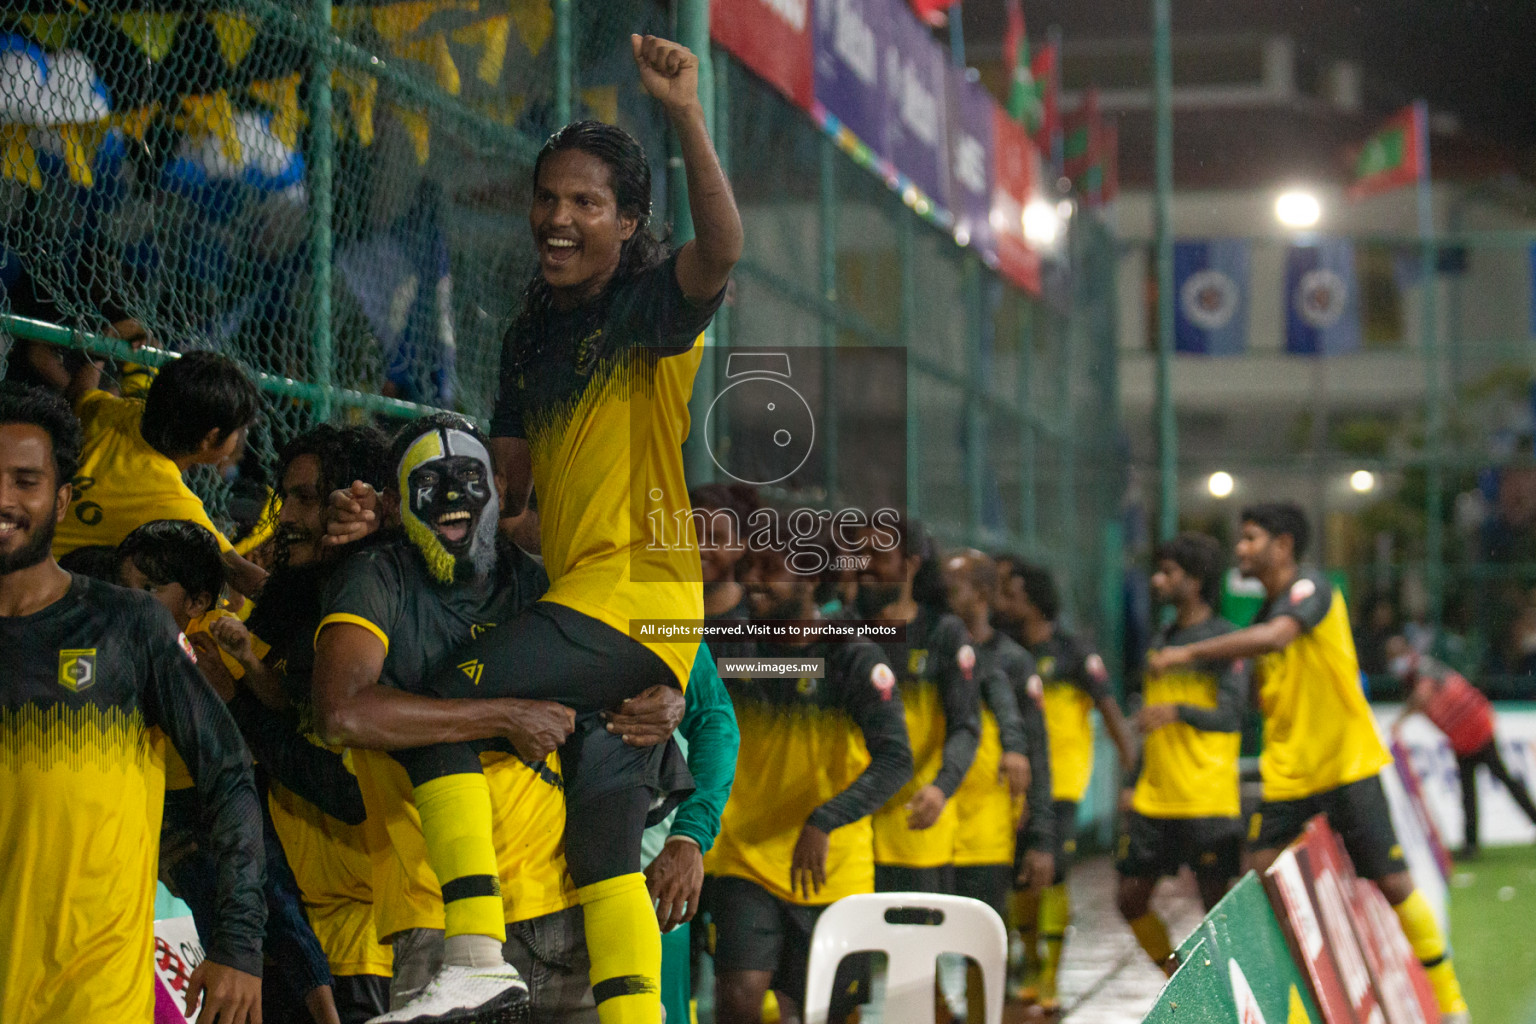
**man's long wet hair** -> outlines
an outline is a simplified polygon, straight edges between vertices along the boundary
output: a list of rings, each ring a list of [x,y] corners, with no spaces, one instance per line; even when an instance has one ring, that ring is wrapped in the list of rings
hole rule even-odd
[[[572,122],[549,137],[536,158],[533,170],[533,182],[536,188],[542,168],[549,157],[564,151],[578,150],[601,160],[609,169],[619,215],[636,219],[636,231],[622,244],[618,266],[611,283],[617,283],[657,265],[670,255],[670,245],[656,238],[650,231],[652,179],[650,166],[641,143],[623,129],[595,120]],[[513,337],[528,338],[552,300],[552,289],[537,268],[525,288],[523,307],[513,327]]]

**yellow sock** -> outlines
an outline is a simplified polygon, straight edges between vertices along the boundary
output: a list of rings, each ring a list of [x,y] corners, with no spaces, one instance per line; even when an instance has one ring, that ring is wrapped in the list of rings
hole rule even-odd
[[[1039,978],[1039,996],[1042,1004],[1054,1003],[1057,995],[1056,986],[1066,928],[1070,920],[1070,897],[1066,883],[1048,887],[1042,895],[1040,903],[1039,928],[1045,947]]]
[[[1467,1007],[1442,934],[1431,907],[1421,892],[1415,889],[1409,897],[1394,907],[1405,935],[1424,968],[1435,994],[1440,1011],[1444,1014],[1466,1012]]]
[[[656,915],[643,874],[636,871],[577,889],[582,906],[591,968],[590,977],[601,1024],[661,1024],[660,982],[661,964],[661,939]]]
[[[438,878],[445,904],[445,936],[482,935],[494,938],[497,943],[505,942],[505,918],[493,837],[492,813],[488,785],[482,773],[447,775],[414,787],[414,798],[420,817],[430,863]]]
[[[1173,952],[1169,935],[1166,925],[1156,913],[1150,911],[1136,919],[1128,922],[1138,942],[1154,963],[1161,966]]]
[[[1037,890],[1018,890],[1011,893],[1009,909],[1012,925],[1018,930],[1024,952],[1024,966],[1027,975],[1033,975],[1039,971],[1039,930],[1040,896]]]
[[[764,994],[761,1012],[761,1024],[778,1024],[781,1018],[780,1006],[775,993],[770,987]]]

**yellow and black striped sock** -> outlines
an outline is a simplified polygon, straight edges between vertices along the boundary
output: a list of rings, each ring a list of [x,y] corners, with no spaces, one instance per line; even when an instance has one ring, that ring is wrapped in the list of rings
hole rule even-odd
[[[1407,939],[1424,967],[1442,1014],[1467,1012],[1467,1007],[1445,941],[1431,907],[1421,892],[1416,889],[1405,900],[1393,907]]]
[[[1154,963],[1161,966],[1173,952],[1170,938],[1166,925],[1156,913],[1150,911],[1128,923],[1138,942]]]
[[[591,966],[590,978],[601,1024],[660,1024],[661,939],[656,914],[643,874],[634,872],[578,888]]]
[[[1042,895],[1040,903],[1040,933],[1045,945],[1038,985],[1039,996],[1041,1004],[1054,1004],[1057,996],[1057,977],[1060,965],[1066,928],[1070,920],[1070,896],[1066,883],[1048,887]]]
[[[488,785],[483,773],[445,775],[413,787],[431,866],[438,877],[444,900],[446,937],[473,935],[492,937],[498,945],[505,941],[505,917],[493,837],[492,812]]]

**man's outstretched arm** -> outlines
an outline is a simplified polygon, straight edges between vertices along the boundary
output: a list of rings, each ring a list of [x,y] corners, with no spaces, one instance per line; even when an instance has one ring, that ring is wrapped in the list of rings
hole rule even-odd
[[[1148,666],[1152,672],[1158,673],[1197,662],[1212,661],[1229,661],[1256,657],[1281,650],[1297,638],[1303,630],[1302,623],[1287,614],[1271,620],[1183,646],[1167,647],[1148,655]]]
[[[315,706],[323,738],[332,745],[388,750],[497,738],[509,739],[522,757],[540,760],[566,739],[574,725],[574,712],[553,702],[501,698],[480,700],[444,699],[407,693],[378,683],[387,653],[382,640],[367,628],[344,621],[325,625],[317,637],[312,683]]]
[[[676,267],[677,281],[685,297],[703,303],[718,296],[742,252],[744,232],[729,182],[723,172],[706,129],[704,112],[698,96],[699,57],[679,44],[652,36],[632,35],[632,49],[644,90],[662,104],[680,143],[688,186],[689,204],[696,236],[679,250]]]

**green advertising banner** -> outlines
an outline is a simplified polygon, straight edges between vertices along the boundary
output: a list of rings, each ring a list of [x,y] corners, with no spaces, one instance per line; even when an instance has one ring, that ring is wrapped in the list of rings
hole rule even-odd
[[[1259,878],[1250,872],[1227,895],[1178,949],[1182,964],[1144,1021],[1151,1024],[1323,1024],[1302,977],[1294,966],[1288,946]]]

